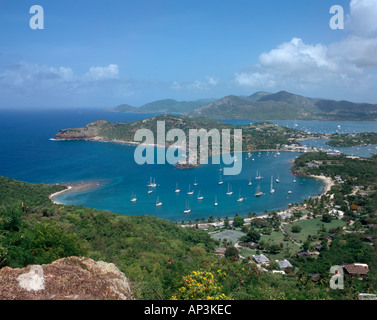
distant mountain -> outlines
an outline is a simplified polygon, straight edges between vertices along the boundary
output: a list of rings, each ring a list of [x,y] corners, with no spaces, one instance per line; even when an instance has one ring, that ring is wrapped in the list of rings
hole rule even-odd
[[[275,93],[259,92],[247,97],[243,97],[231,95],[215,101],[201,108],[194,110],[190,115],[196,117],[209,117],[219,119],[239,119],[262,120],[362,120],[373,120],[377,119],[377,105],[362,103],[355,103],[347,101],[339,101],[310,98],[283,91]]]
[[[107,109],[108,111],[123,112],[151,113],[168,113],[187,114],[212,102],[215,99],[204,99],[193,101],[177,101],[173,99],[166,99],[164,100],[159,100],[154,102],[148,103],[140,107],[135,107],[125,104],[120,105],[113,109]]]
[[[298,95],[285,91],[275,93],[261,92],[257,92],[249,96],[242,96],[230,95],[217,100],[213,99],[205,99],[193,101],[177,101],[173,99],[160,100],[146,104],[140,107],[134,107],[127,104],[120,105],[113,109],[107,110],[118,112],[157,113],[165,113],[189,115],[193,117],[206,117],[216,119],[274,120],[373,120],[377,120],[377,104],[357,103],[316,98],[311,98]]]

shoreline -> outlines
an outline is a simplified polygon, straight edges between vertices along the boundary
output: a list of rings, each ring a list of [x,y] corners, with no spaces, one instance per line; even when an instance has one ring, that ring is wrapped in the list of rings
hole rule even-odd
[[[53,204],[62,205],[67,205],[63,203],[56,200],[55,199],[56,197],[66,193],[77,193],[86,191],[97,188],[98,187],[102,185],[100,182],[95,182],[91,181],[93,182],[84,182],[64,183],[60,183],[56,185],[66,186],[65,187],[67,188],[63,190],[49,195],[49,199],[51,200]]]
[[[310,175],[305,177],[313,178],[319,180],[321,180],[324,184],[324,190],[320,194],[313,198],[319,198],[328,193],[335,184],[334,180],[332,178],[321,175],[319,176],[313,175]],[[302,202],[298,204],[298,205],[290,207],[286,209],[281,209],[276,212],[278,216],[280,216],[287,213],[291,213],[297,210],[302,208]],[[268,217],[268,214],[260,214],[262,215],[258,215],[254,218],[244,218],[244,223],[249,223],[254,219],[264,219]],[[198,226],[203,225],[207,225],[214,226],[220,222],[209,223],[207,222],[203,223],[198,223]],[[196,226],[196,223],[192,224],[184,224],[186,225],[178,224],[182,227],[191,227],[191,228]],[[230,224],[231,223],[235,222],[233,220],[229,220]]]

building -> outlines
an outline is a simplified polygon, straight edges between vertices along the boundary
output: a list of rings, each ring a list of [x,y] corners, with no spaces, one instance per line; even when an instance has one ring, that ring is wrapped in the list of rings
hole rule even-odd
[[[344,265],[342,266],[345,274],[352,277],[359,276],[363,278],[367,276],[367,274],[369,271],[369,267],[367,264],[355,263],[354,264]]]
[[[270,261],[265,255],[261,254],[262,255],[253,255],[253,258],[256,263],[261,264],[268,264]]]
[[[359,300],[377,300],[377,294],[372,294],[360,293],[359,296]]]
[[[280,269],[282,269],[293,268],[293,267],[289,261],[287,260],[275,260],[279,265]]]
[[[281,219],[285,220],[286,219],[290,219],[293,215],[290,213],[285,212],[280,215]]]
[[[295,256],[296,258],[303,257],[309,257],[312,255],[308,252],[301,251],[301,252],[296,253]]]
[[[226,249],[227,248],[218,248],[215,250],[215,254],[220,256],[224,256]]]

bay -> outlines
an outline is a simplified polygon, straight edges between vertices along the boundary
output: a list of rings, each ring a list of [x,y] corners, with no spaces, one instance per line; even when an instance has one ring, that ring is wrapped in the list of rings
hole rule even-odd
[[[323,182],[309,178],[295,178],[290,171],[293,160],[299,153],[283,152],[275,157],[275,153],[269,152],[256,153],[250,158],[243,154],[243,168],[240,175],[223,177],[224,184],[218,185],[219,166],[209,164],[194,169],[182,170],[170,165],[137,165],[133,159],[135,147],[114,143],[82,141],[54,141],[50,140],[60,129],[84,126],[92,121],[103,119],[114,122],[123,122],[139,120],[153,116],[153,114],[118,113],[86,109],[80,110],[8,111],[0,111],[0,175],[32,183],[45,183],[50,184],[95,181],[101,183],[97,188],[74,194],[64,194],[55,199],[66,204],[81,205],[131,215],[147,214],[178,222],[211,217],[232,217],[236,214],[246,217],[249,212],[261,214],[266,210],[270,211],[287,208],[289,204],[298,203],[311,196],[315,196],[323,191]],[[349,122],[349,130],[363,132],[366,127],[357,122]],[[156,179],[157,187],[149,195],[147,185],[150,177]],[[280,178],[280,184],[274,183],[275,194],[270,194],[271,176]],[[258,183],[264,196],[258,198],[254,196]],[[328,122],[317,122],[317,129],[328,126]],[[233,196],[226,196],[228,185],[232,187]],[[188,202],[191,209],[189,214],[183,213]],[[263,179],[255,180],[257,170],[261,173]],[[194,191],[194,195],[186,195],[189,187]],[[134,203],[130,201],[133,194],[138,198]],[[246,199],[242,202],[237,201],[239,195]],[[162,206],[156,207],[157,199],[162,202]],[[181,193],[175,192],[177,182]],[[203,200],[197,200],[199,190]],[[213,205],[217,197],[218,206]],[[250,178],[253,186],[248,186]],[[346,124],[341,123],[342,127],[346,128]],[[195,178],[198,184],[194,186]]]

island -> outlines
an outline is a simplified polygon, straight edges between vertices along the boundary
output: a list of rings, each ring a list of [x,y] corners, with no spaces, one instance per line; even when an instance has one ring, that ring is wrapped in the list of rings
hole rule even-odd
[[[320,135],[306,133],[295,129],[279,126],[269,122],[259,122],[246,125],[233,125],[204,117],[196,118],[180,115],[174,115],[164,114],[133,122],[119,123],[112,123],[105,120],[100,120],[92,122],[82,128],[78,128],[64,129],[59,131],[54,138],[56,140],[75,140],[104,141],[122,143],[136,145],[140,143],[134,141],[134,136],[138,129],[150,129],[154,134],[157,130],[157,121],[164,121],[166,132],[172,129],[182,129],[188,138],[190,129],[203,129],[209,131],[212,129],[229,129],[232,137],[235,129],[242,129],[242,148],[243,152],[278,150],[297,151],[306,148],[301,145],[299,141],[311,138],[318,138]],[[210,141],[209,146],[209,155],[211,155],[212,148]],[[166,147],[170,146],[173,142],[166,142]],[[157,146],[157,138],[155,134],[155,143]],[[229,148],[233,151],[233,143]]]

